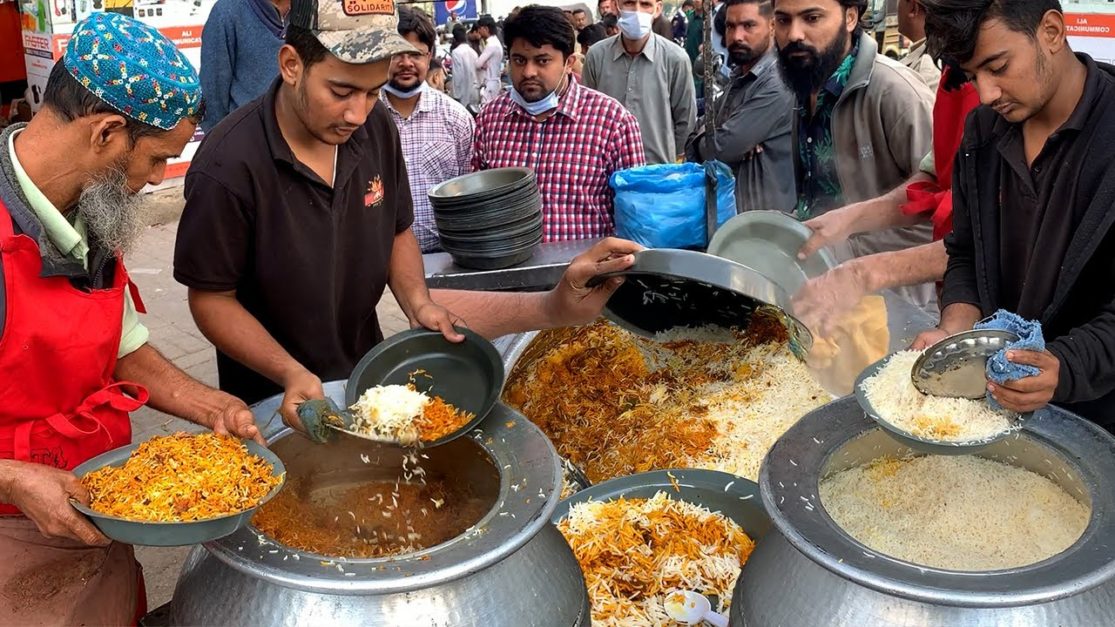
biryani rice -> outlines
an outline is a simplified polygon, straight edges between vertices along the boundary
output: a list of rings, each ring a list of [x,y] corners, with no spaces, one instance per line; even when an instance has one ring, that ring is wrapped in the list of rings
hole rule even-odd
[[[700,506],[672,498],[665,492],[658,492],[653,498],[582,502],[574,505],[558,527],[572,548],[584,575],[592,609],[592,624],[608,626],[634,626],[671,624],[663,605],[669,594],[682,589],[719,597],[718,611],[726,612],[740,571],[754,547],[754,542],[733,520]]]
[[[173,435],[155,437],[141,444],[121,467],[107,466],[87,474],[80,480],[90,495],[90,508],[99,513],[124,519],[149,522],[191,522],[235,514],[254,508],[284,478],[273,475],[272,466],[264,459],[250,453],[241,441],[229,435],[177,433]]]
[[[457,409],[439,397],[417,391],[413,384],[374,386],[365,390],[351,408],[355,419],[352,428],[354,432],[377,439],[396,442],[409,446],[438,440],[463,428],[476,415]]]
[[[687,467],[720,470],[756,480],[763,457],[775,440],[802,416],[830,398],[800,361],[789,351],[785,329],[776,321],[757,316],[745,331],[718,328],[676,329],[652,339],[639,337],[607,322],[541,333],[533,344],[542,347],[552,344],[511,371],[503,400],[539,425],[560,453],[583,469],[592,483],[649,470]]]

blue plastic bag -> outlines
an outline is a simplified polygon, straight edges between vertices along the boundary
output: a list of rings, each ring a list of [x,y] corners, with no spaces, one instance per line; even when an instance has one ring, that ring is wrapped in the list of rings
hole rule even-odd
[[[612,174],[610,184],[615,192],[615,219],[617,235],[651,248],[703,248],[707,246],[705,194],[705,167],[710,168],[716,175],[717,228],[737,213],[734,195],[735,180],[727,166],[716,160],[703,165],[694,163],[650,165],[619,171]]]

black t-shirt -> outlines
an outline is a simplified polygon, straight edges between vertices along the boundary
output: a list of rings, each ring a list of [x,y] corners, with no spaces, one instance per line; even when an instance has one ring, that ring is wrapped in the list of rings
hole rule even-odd
[[[186,206],[178,230],[174,264],[174,279],[191,288],[210,291],[236,291],[237,299],[295,359],[323,380],[347,379],[357,360],[382,339],[375,308],[385,289],[394,236],[410,227],[413,217],[412,201],[398,132],[382,102],[376,105],[363,127],[338,149],[334,189],[297,160],[279,130],[274,103],[281,82],[277,81],[264,96],[230,114],[207,135],[192,162],[185,181]],[[251,403],[282,391],[280,387],[217,351],[220,388]]]

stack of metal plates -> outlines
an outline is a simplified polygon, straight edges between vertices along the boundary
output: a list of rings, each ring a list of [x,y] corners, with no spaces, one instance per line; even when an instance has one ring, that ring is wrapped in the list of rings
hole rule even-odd
[[[457,265],[474,269],[498,269],[521,263],[531,257],[542,239],[542,203],[534,172],[528,168],[501,168],[473,173],[454,178],[431,189],[429,195],[442,247],[450,254]]]

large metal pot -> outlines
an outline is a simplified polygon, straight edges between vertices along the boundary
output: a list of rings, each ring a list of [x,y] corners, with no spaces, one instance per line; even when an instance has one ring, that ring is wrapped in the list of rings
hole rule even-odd
[[[761,495],[776,528],[757,545],[737,584],[732,611],[733,624],[797,626],[850,625],[1115,625],[1115,458],[1115,440],[1098,426],[1057,408],[1037,413],[1022,431],[981,451],[979,456],[1022,467],[1047,477],[1092,508],[1090,523],[1081,538],[1063,553],[1029,566],[991,572],[961,572],[922,567],[875,553],[840,529],[825,510],[817,495],[821,478],[885,455],[902,456],[913,452],[886,435],[849,396],[807,414],[778,441],[766,459],[760,477]]]
[[[545,436],[529,421],[499,403],[470,436],[424,452],[431,457],[422,466],[477,487],[492,499],[493,507],[471,529],[444,543],[416,553],[381,559],[334,559],[281,546],[252,527],[193,550],[183,567],[172,602],[173,624],[272,625],[581,625],[589,622],[588,600],[583,578],[572,551],[549,521],[560,495],[561,476],[557,454]],[[289,473],[333,477],[342,485],[385,478],[388,470],[397,476],[401,460],[401,451],[349,437],[327,445],[316,445],[286,428],[267,429],[272,448],[286,461]],[[260,424],[270,421],[281,399],[275,397],[252,408]],[[343,404],[344,383],[326,384],[326,395]],[[372,463],[363,462],[359,453],[365,453]]]

